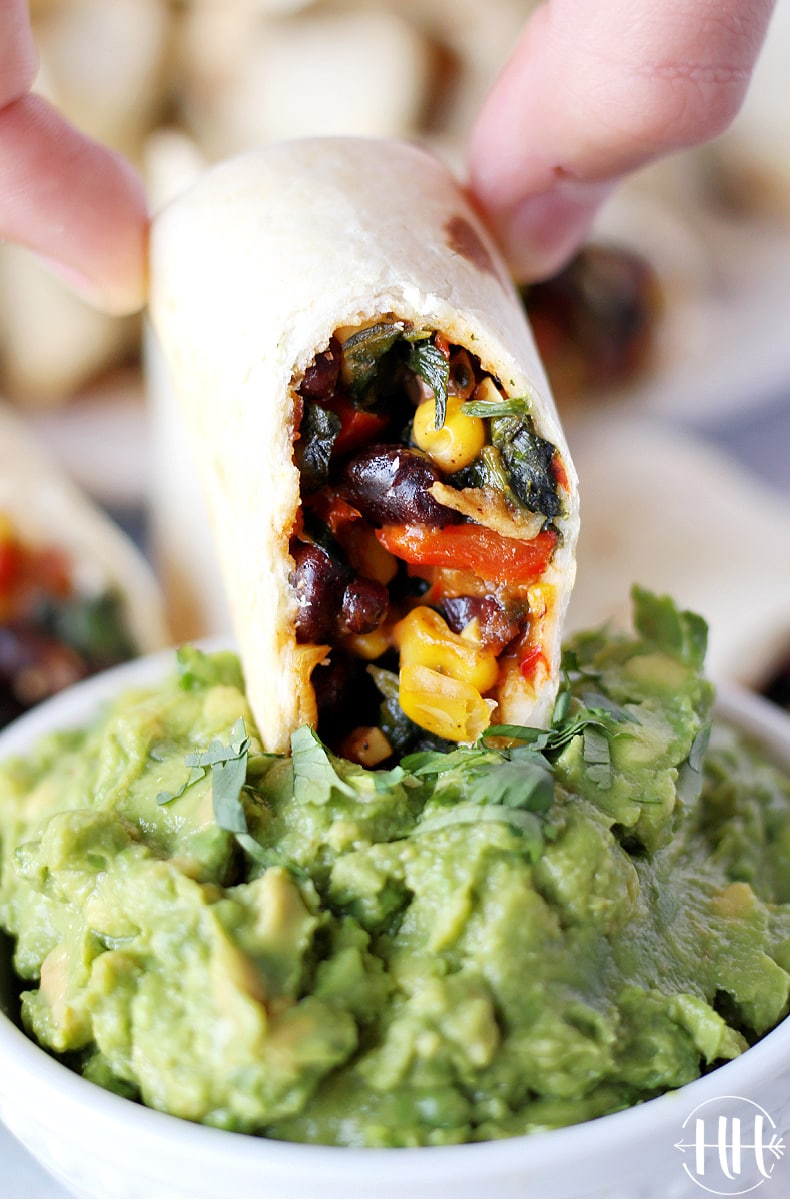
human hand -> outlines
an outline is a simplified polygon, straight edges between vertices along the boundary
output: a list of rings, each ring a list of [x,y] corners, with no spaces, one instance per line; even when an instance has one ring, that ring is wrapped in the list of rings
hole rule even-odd
[[[42,98],[29,94],[37,66],[26,0],[0,0],[0,240],[14,241],[35,251],[55,272],[91,303],[112,313],[129,313],[144,302],[147,218],[144,190],[133,169],[119,156],[82,135]]]
[[[546,277],[558,269],[580,244],[600,204],[623,175],[663,155],[707,140],[724,131],[739,109],[770,18],[774,0],[552,0],[548,0],[532,16],[513,55],[486,100],[470,137],[469,164],[471,191],[500,242],[516,279],[525,282]]]

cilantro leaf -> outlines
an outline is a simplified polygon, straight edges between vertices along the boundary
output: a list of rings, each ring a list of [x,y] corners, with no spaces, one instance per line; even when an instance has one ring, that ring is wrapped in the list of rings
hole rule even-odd
[[[205,777],[206,772],[203,767],[193,766],[186,780],[176,792],[170,793],[164,791],[157,793],[156,802],[157,806],[164,806],[181,797],[192,785]]]
[[[215,820],[218,827],[235,834],[248,833],[247,821],[241,798],[241,793],[245,783],[247,766],[246,750],[237,756],[215,764],[212,769],[212,801]]]
[[[568,718],[572,697],[571,692],[569,687],[565,686],[559,692],[556,698],[552,716],[552,727],[558,727]]]
[[[421,751],[408,755],[400,761],[404,770],[417,777],[437,776],[458,768],[468,770],[477,764],[490,761],[491,755],[488,750],[458,749],[450,752]]]
[[[218,739],[214,739],[210,744],[208,750],[187,754],[184,761],[187,766],[194,767],[212,767],[246,755],[250,744],[243,718],[239,717],[230,731],[230,741],[227,747]]]
[[[291,745],[294,785],[294,798],[298,804],[327,804],[334,789],[353,799],[356,794],[355,790],[338,775],[324,746],[313,729],[308,726],[300,726],[291,736]]]
[[[529,417],[531,413],[531,401],[527,396],[504,398],[497,401],[466,401],[461,408],[461,412],[466,415],[485,418],[508,417]]]
[[[184,644],[175,652],[179,675],[179,685],[182,690],[189,691],[220,684],[243,690],[244,682],[238,657],[235,653],[228,651],[207,653],[189,644]]]
[[[694,804],[700,796],[703,784],[703,766],[711,735],[712,723],[708,721],[698,730],[690,749],[686,761],[680,766],[676,783],[676,790],[681,802],[689,806]]]
[[[640,724],[639,718],[634,714],[629,712],[601,693],[596,691],[586,691],[581,694],[580,698],[590,713],[596,713],[613,718],[618,721]]]
[[[636,585],[632,589],[635,628],[642,637],[653,643],[661,650],[697,671],[702,669],[706,653],[708,626],[704,619],[692,611],[678,609],[670,597],[657,595]]]
[[[542,814],[546,813],[552,805],[554,796],[553,779],[549,765],[537,755],[530,758],[515,758],[491,765],[477,773],[469,789],[470,799],[475,803],[525,810]]]
[[[167,804],[182,796],[191,785],[205,777],[207,770],[211,769],[212,801],[214,817],[218,827],[234,834],[248,834],[248,827],[241,796],[246,780],[250,739],[246,731],[244,720],[240,717],[234,724],[230,733],[229,743],[226,747],[219,739],[213,739],[207,750],[188,753],[183,761],[191,770],[183,786],[175,793],[159,793],[156,802],[160,805]]]
[[[605,715],[580,713],[572,717],[563,719],[560,723],[554,724],[548,729],[510,725],[490,726],[477,741],[486,746],[490,737],[502,737],[526,743],[531,753],[549,754],[559,752],[567,743],[590,727],[595,726],[604,731],[608,731],[608,726],[604,719]],[[511,757],[525,752],[525,748],[509,751]]]
[[[583,729],[583,757],[586,764],[588,777],[603,790],[609,790],[612,785],[612,771],[609,739],[601,729],[590,723]]]
[[[490,725],[481,736],[480,741],[487,743],[488,739],[492,737],[505,738],[518,741],[533,742],[545,734],[546,730],[536,727],[531,727],[510,724],[506,725]]]

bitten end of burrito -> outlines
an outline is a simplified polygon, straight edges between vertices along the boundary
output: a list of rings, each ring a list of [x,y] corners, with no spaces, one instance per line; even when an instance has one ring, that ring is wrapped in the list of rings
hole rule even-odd
[[[579,517],[577,478],[523,310],[493,243],[451,174],[432,155],[410,144],[356,139],[315,139],[267,147],[217,166],[155,218],[152,235],[151,315],[194,439],[254,714],[267,749],[283,752],[295,727],[309,722],[335,751],[371,767],[415,748],[473,741],[491,724],[543,724],[549,719],[557,688],[562,625],[573,582]]]

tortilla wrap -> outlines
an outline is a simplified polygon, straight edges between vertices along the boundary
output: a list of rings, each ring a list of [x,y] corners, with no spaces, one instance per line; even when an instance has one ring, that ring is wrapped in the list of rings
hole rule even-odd
[[[509,398],[528,396],[535,432],[555,447],[562,467],[562,511],[555,522],[559,541],[540,581],[545,605],[540,636],[545,669],[534,687],[515,672],[497,682],[495,719],[512,723],[543,723],[550,715],[557,686],[561,629],[574,577],[579,510],[576,477],[550,392],[522,308],[495,247],[452,176],[432,155],[410,144],[356,139],[318,139],[279,144],[249,153],[213,168],[154,220],[151,243],[150,315],[194,439],[253,710],[266,748],[283,752],[295,727],[316,720],[309,647],[297,645],[294,629],[296,602],[289,579],[295,567],[288,545],[300,506],[300,475],[293,458],[299,380],[339,329],[364,327],[384,317],[440,333],[447,342],[470,350]]]
[[[75,587],[89,595],[112,589],[120,597],[125,624],[132,641],[141,653],[162,648],[170,643],[161,595],[153,575],[142,555],[116,526],[94,506],[37,444],[19,419],[0,405],[0,513],[8,517],[15,532],[22,542],[32,546],[55,547],[65,552],[72,566]]]

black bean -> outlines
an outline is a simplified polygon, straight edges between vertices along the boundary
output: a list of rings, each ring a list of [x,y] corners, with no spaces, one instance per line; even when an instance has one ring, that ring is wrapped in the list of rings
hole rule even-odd
[[[347,586],[344,593],[339,624],[341,631],[353,634],[364,634],[372,632],[382,623],[388,613],[389,599],[387,589],[383,584],[363,577],[355,577]]]
[[[291,584],[297,601],[296,634],[297,642],[319,644],[328,639],[335,630],[349,573],[318,545],[296,542],[292,547],[295,567],[291,575]]]
[[[474,369],[470,357],[464,349],[458,349],[452,352],[450,363],[450,372],[448,389],[450,394],[468,399],[474,390],[477,382]]]
[[[328,349],[315,357],[314,361],[306,370],[298,389],[301,396],[314,400],[326,399],[334,390],[338,376],[341,358],[341,349],[340,344],[334,336],[330,341]]]
[[[7,687],[20,706],[29,707],[88,675],[86,664],[75,651],[58,639],[42,632],[34,626],[19,621],[0,626],[0,682]]]
[[[427,456],[418,451],[398,446],[375,445],[368,447],[346,464],[341,479],[341,486],[345,496],[365,517],[378,524],[428,524],[441,527],[461,520],[457,513],[436,501],[427,489],[442,479],[441,473]]]
[[[362,722],[357,710],[362,703],[363,709],[370,709],[369,698],[372,682],[366,672],[363,661],[334,648],[327,663],[318,665],[311,675],[311,682],[314,687],[318,712],[318,724],[323,739],[331,744],[347,733],[350,726]]]
[[[518,615],[510,612],[493,597],[460,596],[443,599],[441,606],[441,610],[450,628],[459,635],[470,621],[477,618],[480,632],[480,640],[484,646],[501,649],[518,634],[520,627]]]

